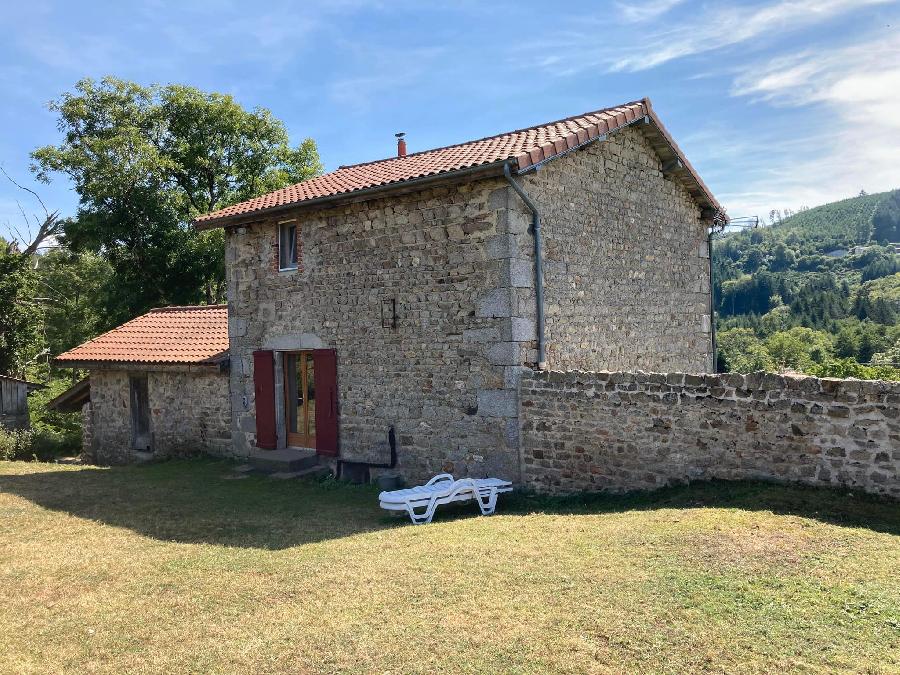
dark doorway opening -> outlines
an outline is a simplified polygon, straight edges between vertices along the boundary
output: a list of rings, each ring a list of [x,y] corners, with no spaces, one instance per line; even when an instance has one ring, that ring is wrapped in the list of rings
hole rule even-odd
[[[150,418],[148,384],[147,376],[130,376],[130,392],[132,435],[132,448],[140,451],[151,451],[152,441],[150,426]]]

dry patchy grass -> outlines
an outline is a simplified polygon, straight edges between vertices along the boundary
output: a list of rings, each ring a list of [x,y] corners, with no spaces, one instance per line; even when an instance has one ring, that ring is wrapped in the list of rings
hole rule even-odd
[[[555,500],[515,497],[502,503],[497,517],[470,517],[474,509],[452,509],[430,526],[412,527],[380,513],[374,489],[308,482],[279,482],[259,477],[227,482],[227,463],[196,461],[111,469],[0,462],[0,669],[4,672],[485,672],[763,672],[900,671],[900,506],[839,492],[754,484],[712,484],[665,490],[651,495]]]

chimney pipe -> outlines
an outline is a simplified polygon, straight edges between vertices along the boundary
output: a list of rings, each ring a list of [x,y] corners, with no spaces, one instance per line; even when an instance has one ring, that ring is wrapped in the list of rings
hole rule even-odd
[[[397,157],[405,157],[407,153],[407,147],[406,142],[404,138],[406,132],[401,132],[394,134],[397,138]]]

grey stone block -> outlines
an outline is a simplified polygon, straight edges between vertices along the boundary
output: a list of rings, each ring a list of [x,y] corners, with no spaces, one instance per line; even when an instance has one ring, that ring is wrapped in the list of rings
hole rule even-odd
[[[514,287],[525,288],[530,288],[534,286],[534,263],[531,259],[512,258],[509,262],[510,285]]]
[[[502,234],[487,239],[486,250],[489,258],[494,259],[515,258],[518,252],[515,236],[508,234]]]
[[[482,416],[491,417],[502,417],[509,418],[516,417],[517,413],[517,395],[515,391],[503,389],[496,389],[492,390],[479,390],[477,395],[478,405],[478,414]]]
[[[240,430],[246,433],[256,433],[256,421],[254,416],[250,415],[245,415],[240,418],[239,426]]]
[[[512,310],[512,303],[511,290],[508,288],[498,288],[490,291],[478,299],[477,316],[485,318],[500,317],[507,317],[511,316]]]
[[[485,351],[485,355],[491,365],[518,365],[521,363],[520,346],[518,342],[498,342],[489,346]]]
[[[247,329],[247,320],[236,318],[231,318],[229,321],[229,337],[232,338],[245,336]]]
[[[515,365],[513,366],[508,366],[504,368],[504,386],[509,389],[517,389],[522,378],[534,372],[530,368],[523,366]]]
[[[518,418],[517,418],[507,420],[505,433],[506,437],[506,446],[509,448],[518,448],[520,443],[520,424]]]
[[[468,329],[463,331],[463,341],[471,343],[482,343],[495,342],[500,339],[499,330],[496,328],[482,328],[478,329]]]
[[[491,209],[504,209],[508,208],[509,194],[510,187],[502,187],[492,191],[488,199],[488,204]]]
[[[509,233],[522,234],[529,232],[532,223],[532,217],[530,213],[526,213],[518,210],[510,209],[507,213],[507,224]]]
[[[511,317],[510,321],[511,329],[511,341],[524,342],[538,339],[537,338],[535,322],[531,319],[522,317]]]

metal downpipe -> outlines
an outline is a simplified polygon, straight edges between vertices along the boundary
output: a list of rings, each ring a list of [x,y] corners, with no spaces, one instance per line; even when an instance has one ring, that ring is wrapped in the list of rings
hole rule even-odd
[[[709,271],[709,283],[710,287],[709,292],[710,296],[709,305],[710,331],[710,337],[712,357],[712,362],[711,373],[718,373],[717,337],[716,332],[715,295],[713,256],[713,236],[714,228],[710,227],[707,240]]]
[[[546,360],[544,302],[543,276],[542,269],[542,252],[540,212],[537,207],[527,194],[511,175],[509,163],[503,165],[504,176],[532,213],[532,229],[534,241],[534,262],[536,305],[537,349],[538,355],[537,370],[545,370],[547,365]]]

